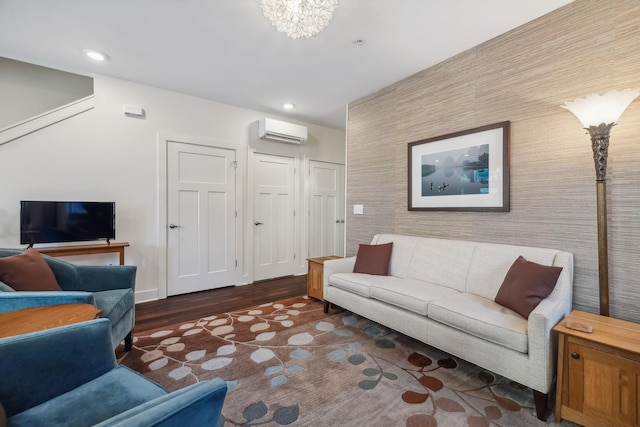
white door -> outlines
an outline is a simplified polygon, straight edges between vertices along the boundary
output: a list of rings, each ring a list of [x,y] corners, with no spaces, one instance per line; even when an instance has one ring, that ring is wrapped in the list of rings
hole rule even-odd
[[[316,257],[333,255],[344,256],[344,235],[345,231],[344,208],[344,165],[315,161],[310,161],[309,175],[310,191],[309,214],[309,257]]]
[[[253,168],[254,174],[254,280],[261,280],[289,275],[295,273],[295,256],[294,252],[295,232],[295,163],[293,158],[259,154],[254,154]]]
[[[235,271],[236,261],[235,254],[236,154],[234,150],[169,141],[168,145],[167,196],[167,241],[168,296],[217,288],[235,284]]]

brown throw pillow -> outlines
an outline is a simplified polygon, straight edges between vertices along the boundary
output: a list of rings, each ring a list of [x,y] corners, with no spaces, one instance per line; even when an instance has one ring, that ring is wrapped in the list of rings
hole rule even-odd
[[[359,247],[353,272],[358,273],[363,273],[375,275],[388,275],[391,254],[393,242],[377,245],[372,245],[360,244]]]
[[[495,302],[514,311],[527,318],[537,305],[553,291],[563,267],[547,266],[528,261],[520,255],[509,269],[501,286],[495,298]]]
[[[21,254],[0,258],[0,280],[8,285],[17,291],[62,291],[52,271],[37,249],[29,248]]]

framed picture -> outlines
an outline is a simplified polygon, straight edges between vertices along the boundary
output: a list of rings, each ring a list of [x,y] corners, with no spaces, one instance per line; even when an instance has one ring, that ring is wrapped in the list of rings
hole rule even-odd
[[[460,132],[413,142],[408,144],[408,210],[476,211],[509,211],[509,152],[510,122],[507,121]]]

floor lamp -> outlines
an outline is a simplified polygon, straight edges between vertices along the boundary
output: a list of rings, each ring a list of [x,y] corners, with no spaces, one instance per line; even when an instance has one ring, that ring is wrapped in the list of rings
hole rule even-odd
[[[583,98],[579,98],[571,102],[566,102],[562,107],[572,112],[580,121],[589,134],[591,139],[596,173],[597,201],[597,224],[600,315],[609,316],[608,252],[607,231],[606,186],[606,171],[610,131],[618,119],[631,102],[640,95],[640,89],[626,89],[621,91],[612,90],[603,95],[591,94]]]

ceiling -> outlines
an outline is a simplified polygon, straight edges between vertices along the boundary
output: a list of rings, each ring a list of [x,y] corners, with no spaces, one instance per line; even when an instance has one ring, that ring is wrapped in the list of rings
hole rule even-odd
[[[257,0],[0,0],[0,56],[85,75],[105,75],[246,108],[341,129],[345,127],[346,104],[420,71],[571,2],[572,0],[342,0],[327,28],[314,38],[293,40],[276,31],[262,14]],[[81,53],[86,47],[105,52],[111,59],[105,63],[92,63]],[[295,109],[285,112],[281,107],[286,101],[295,104]],[[365,40],[360,46],[353,42],[358,39]]]

